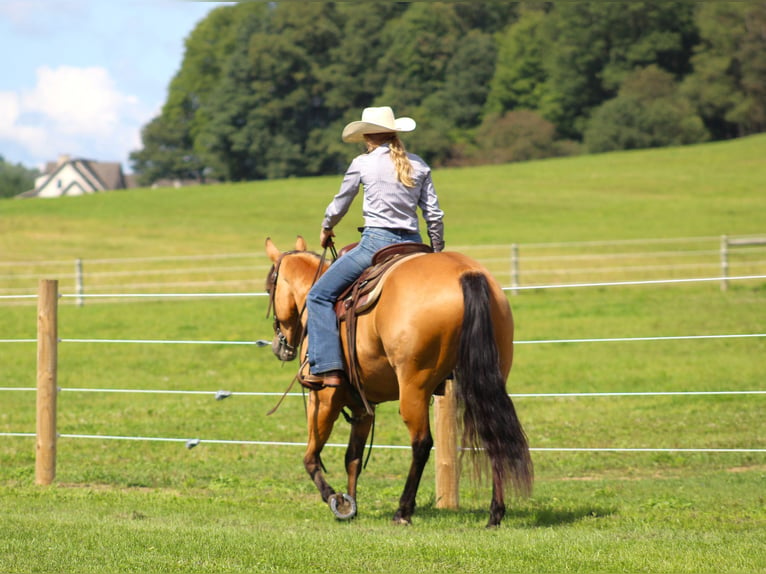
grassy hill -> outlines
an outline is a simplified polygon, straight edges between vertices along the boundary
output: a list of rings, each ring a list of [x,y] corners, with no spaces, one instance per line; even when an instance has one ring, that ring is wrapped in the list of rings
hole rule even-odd
[[[463,245],[674,237],[763,233],[766,204],[766,135],[732,141],[677,148],[626,152],[495,166],[438,170],[433,175],[445,215],[447,247]],[[206,186],[182,189],[136,190],[53,200],[0,200],[0,252],[6,261],[244,252],[261,250],[266,235],[283,244],[291,242],[296,234],[304,234],[314,247],[325,206],[337,190],[341,176]],[[361,222],[359,197],[338,230],[340,244],[357,240],[356,228]]]

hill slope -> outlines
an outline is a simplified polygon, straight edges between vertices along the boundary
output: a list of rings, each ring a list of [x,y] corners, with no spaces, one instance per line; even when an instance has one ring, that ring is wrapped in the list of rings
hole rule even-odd
[[[656,149],[501,165],[435,171],[434,179],[446,217],[447,246],[690,236],[763,233],[766,203],[766,135],[725,142],[677,148]],[[6,261],[72,258],[122,257],[259,251],[267,235],[286,245],[298,234],[304,234],[314,247],[323,211],[340,184],[340,176],[204,186],[184,189],[138,190],[51,200],[0,200],[0,250]],[[340,244],[357,240],[356,228],[361,222],[359,197],[338,230]]]

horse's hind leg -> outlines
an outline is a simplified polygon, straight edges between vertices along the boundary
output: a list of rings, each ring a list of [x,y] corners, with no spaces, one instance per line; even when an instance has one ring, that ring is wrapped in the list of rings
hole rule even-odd
[[[393,519],[395,523],[404,524],[411,524],[411,520],[416,504],[416,497],[422,475],[433,445],[433,440],[430,430],[428,412],[428,402],[425,397],[414,401],[407,400],[403,396],[400,401],[400,407],[401,415],[410,432],[412,451],[412,459],[410,469],[400,501],[398,509]]]
[[[327,502],[335,492],[326,480],[322,469],[321,452],[329,438],[334,424],[342,407],[334,401],[330,390],[310,391],[307,409],[308,419],[308,440],[304,458],[304,467],[321,494],[323,501]]]
[[[498,474],[493,470],[493,479],[492,500],[490,506],[490,515],[487,527],[489,528],[499,526],[506,512],[506,508],[504,500],[504,485]]]

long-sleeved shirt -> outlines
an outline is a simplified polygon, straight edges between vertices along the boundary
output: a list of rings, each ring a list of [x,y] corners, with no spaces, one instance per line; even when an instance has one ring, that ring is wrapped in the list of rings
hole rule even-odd
[[[322,227],[333,228],[347,212],[362,185],[364,191],[363,198],[363,214],[365,226],[400,229],[416,232],[419,231],[417,209],[419,206],[428,229],[428,234],[434,251],[441,251],[444,246],[443,219],[444,214],[440,207],[431,176],[431,169],[418,155],[407,153],[413,168],[413,187],[407,187],[399,181],[388,144],[384,144],[365,154],[357,156],[351,163],[345,175],[339,191],[327,207]]]

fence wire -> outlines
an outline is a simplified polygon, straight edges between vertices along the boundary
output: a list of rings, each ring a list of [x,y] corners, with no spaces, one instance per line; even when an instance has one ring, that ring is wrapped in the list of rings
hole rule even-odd
[[[766,279],[766,275],[741,275],[717,277],[578,283],[504,287],[505,291],[621,286],[629,286],[753,280]],[[509,394],[513,399],[534,398],[637,397],[672,396],[766,395],[765,390],[742,390],[738,391],[669,391]],[[140,437],[62,433],[58,437],[68,439],[121,440],[184,443],[189,450],[202,443],[265,446],[287,446],[304,447],[305,443],[160,437]],[[766,449],[754,448],[640,448],[534,447],[529,450],[541,452],[618,452],[729,453],[765,453]],[[515,344],[548,344],[725,339],[766,337],[764,333],[744,334],[603,338],[516,341]],[[175,298],[261,297],[267,295],[262,292],[237,292],[233,293],[139,293],[61,294],[62,298],[94,299]],[[252,392],[161,390],[126,389],[59,388],[59,391],[90,393],[133,393],[187,395],[212,395],[219,401],[232,396],[282,396],[284,393]],[[157,344],[242,345],[268,346],[269,341],[213,341],[195,340],[179,341],[148,339],[127,340],[123,339],[59,339],[63,343]],[[25,299],[37,299],[37,294],[0,295],[0,300]],[[0,392],[31,392],[37,389],[22,387],[0,387]],[[36,433],[0,432],[2,437],[36,437]],[[0,343],[33,343],[37,339],[0,339]],[[409,449],[410,445],[374,445],[380,449]],[[628,242],[584,242],[583,245],[607,245],[634,243]],[[136,261],[162,261],[176,258],[136,258]],[[205,259],[209,256],[191,256],[183,258],[192,261]],[[329,447],[346,448],[346,444],[328,444]],[[114,263],[122,260],[98,260],[99,263]],[[249,256],[253,254],[229,255],[232,258]],[[288,393],[288,396],[303,396],[303,393]],[[639,258],[642,254],[626,254]],[[571,257],[582,258],[586,256],[576,255]],[[540,244],[548,248],[552,244]]]
[[[305,443],[293,442],[211,439],[123,436],[61,433],[56,436],[66,439],[90,439],[108,441],[114,440],[148,442],[160,442],[183,443],[187,449],[191,449],[202,444],[221,444],[225,445],[306,447]],[[606,447],[530,447],[529,451],[544,452],[575,452],[630,453],[766,453],[766,449],[752,448],[636,448]],[[411,445],[382,445],[372,444],[369,448],[385,450],[411,450]],[[36,433],[0,433],[0,436],[36,438]],[[324,447],[339,448],[347,448],[348,444],[334,443],[327,443]]]

